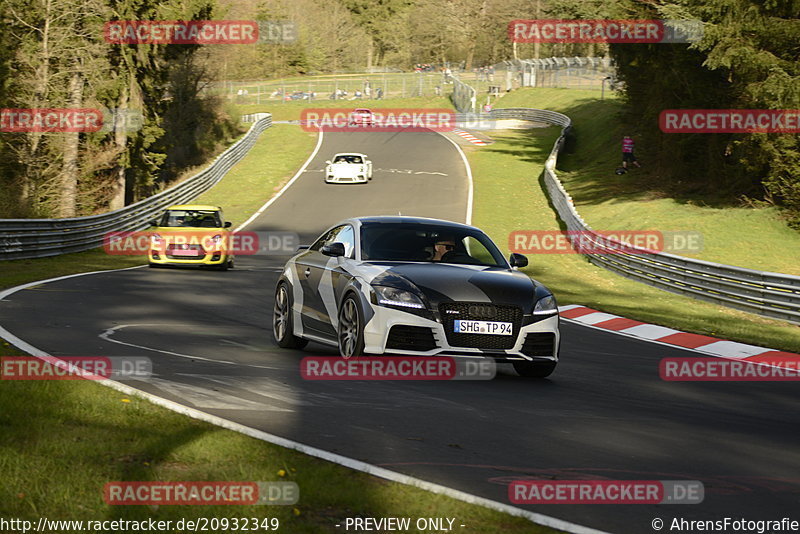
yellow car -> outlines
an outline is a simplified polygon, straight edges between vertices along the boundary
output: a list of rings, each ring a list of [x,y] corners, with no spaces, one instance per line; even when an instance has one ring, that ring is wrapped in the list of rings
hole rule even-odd
[[[165,265],[208,266],[223,270],[233,268],[234,256],[231,247],[231,223],[224,221],[222,209],[216,206],[202,205],[175,205],[168,208],[160,218],[153,221],[155,228],[151,234],[148,258],[150,268]]]

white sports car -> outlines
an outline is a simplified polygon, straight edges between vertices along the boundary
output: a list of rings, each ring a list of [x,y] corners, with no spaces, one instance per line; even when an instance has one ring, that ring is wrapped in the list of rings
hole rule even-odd
[[[557,366],[559,346],[559,316],[554,297],[546,287],[515,268],[527,265],[527,258],[513,253],[508,261],[486,234],[474,227],[441,220],[409,217],[362,217],[343,221],[323,233],[312,246],[306,247],[288,261],[278,282],[274,299],[273,333],[278,345],[285,348],[302,348],[310,340],[337,347],[344,358],[387,353],[421,356],[460,354],[512,363],[519,374],[534,377],[548,376]]]
[[[372,179],[372,163],[365,154],[357,153],[339,153],[334,156],[333,160],[326,161],[325,178],[326,183],[365,183]]]

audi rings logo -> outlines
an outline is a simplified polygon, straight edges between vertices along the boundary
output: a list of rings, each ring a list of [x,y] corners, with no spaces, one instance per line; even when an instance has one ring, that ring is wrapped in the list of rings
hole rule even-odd
[[[495,306],[489,305],[470,305],[468,309],[468,314],[471,316],[491,318],[497,316],[497,310]]]

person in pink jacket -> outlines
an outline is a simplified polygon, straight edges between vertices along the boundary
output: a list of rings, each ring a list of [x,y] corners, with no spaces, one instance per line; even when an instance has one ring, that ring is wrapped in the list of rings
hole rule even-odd
[[[637,168],[642,166],[638,162],[634,154],[634,142],[631,137],[626,135],[623,139],[622,142],[623,164],[623,168],[627,169],[629,162],[636,166]]]

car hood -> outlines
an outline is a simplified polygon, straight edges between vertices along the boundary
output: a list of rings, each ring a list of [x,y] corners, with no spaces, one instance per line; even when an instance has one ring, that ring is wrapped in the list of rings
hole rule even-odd
[[[371,263],[362,264],[369,283],[376,285],[383,285],[412,290],[416,289],[424,295],[435,308],[444,302],[482,302],[518,306],[527,314],[532,313],[533,307],[537,298],[550,293],[545,287],[521,272],[502,268],[436,263]]]

